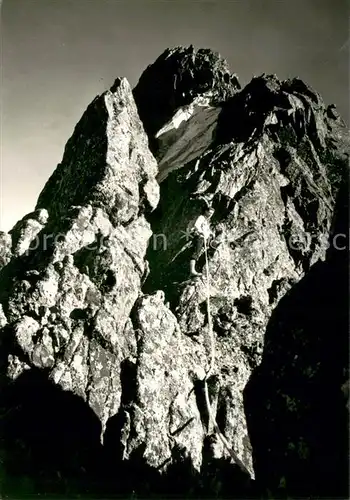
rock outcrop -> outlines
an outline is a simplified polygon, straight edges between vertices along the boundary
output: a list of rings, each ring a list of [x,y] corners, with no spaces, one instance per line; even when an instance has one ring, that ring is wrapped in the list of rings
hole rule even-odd
[[[349,415],[345,388],[349,381],[348,358],[349,347],[348,328],[349,321],[347,296],[348,292],[349,206],[348,187],[344,184],[339,194],[326,260],[316,262],[305,276],[280,300],[269,321],[265,336],[265,345],[262,363],[257,368],[245,390],[248,424],[253,446],[256,476],[262,491],[269,492],[273,498],[298,498],[307,496],[311,498],[348,498],[348,471]]]
[[[250,467],[251,450],[246,425],[243,392],[251,374],[260,363],[268,320],[280,300],[310,269],[316,262],[325,258],[328,237],[334,206],[334,196],[347,171],[349,144],[345,128],[338,120],[330,119],[321,97],[299,80],[280,82],[273,76],[263,76],[253,80],[247,87],[223,104],[212,143],[203,154],[183,165],[179,164],[162,182],[159,206],[150,218],[154,235],[147,254],[151,271],[143,291],[164,290],[183,332],[201,345],[208,346],[209,340],[206,310],[206,298],[209,293],[216,343],[216,377],[220,378],[219,405],[227,408],[217,415],[222,428],[246,465]],[[209,248],[209,291],[206,278],[188,279],[191,248],[187,232],[188,223],[203,210],[203,199],[215,209],[212,224],[214,235]],[[326,145],[330,142],[334,144],[334,150]],[[198,265],[204,270],[204,259]]]
[[[231,73],[226,61],[217,53],[209,49],[202,49],[196,50],[193,46],[168,49],[151,65],[145,70],[134,90],[134,95],[142,121],[149,136],[152,151],[156,154],[158,149],[154,137],[157,133],[168,121],[180,107],[191,104],[196,97],[207,96],[212,104],[219,104],[231,96],[241,88],[237,76]]]
[[[298,79],[280,82],[273,74],[255,78],[242,90],[223,59],[212,51],[189,48],[167,50],[145,71],[133,92],[125,79],[117,79],[113,87],[90,104],[68,142],[62,160],[40,194],[35,211],[18,222],[8,234],[0,234],[0,378],[1,402],[0,453],[4,494],[17,496],[22,492],[37,494],[167,495],[245,498],[274,492],[303,496],[323,493],[314,473],[303,483],[304,463],[298,440],[303,439],[305,453],[316,453],[306,425],[308,402],[289,391],[288,385],[295,375],[294,350],[305,350],[299,366],[301,384],[320,392],[335,362],[335,354],[329,353],[320,330],[316,343],[323,356],[313,355],[314,342],[306,312],[292,319],[291,307],[309,307],[306,296],[329,279],[332,257],[325,258],[336,198],[348,174],[349,140],[345,125],[332,106],[325,106],[319,94]],[[192,248],[187,225],[209,205],[214,209],[208,252],[208,275],[189,277]],[[272,440],[273,424],[279,417],[282,430],[299,420],[300,435],[280,433],[282,442]],[[219,438],[205,402],[205,375],[212,364],[211,374],[207,381],[212,412],[229,448]],[[334,383],[326,393],[329,401],[347,378],[334,368]],[[336,439],[332,448],[323,447],[317,461],[328,460],[340,446]],[[323,326],[325,333],[335,313],[329,291],[322,306],[329,300],[329,320]],[[317,371],[320,362],[326,367],[310,386],[306,375]],[[283,393],[299,410],[281,409]],[[287,450],[292,450],[298,477],[291,471]],[[294,346],[297,331],[305,331],[306,341]],[[205,270],[204,254],[197,263],[197,270]],[[330,483],[321,483],[328,496],[332,494]],[[313,415],[319,410],[321,401],[314,399]],[[334,340],[334,353],[345,348]],[[345,491],[344,477],[336,492]],[[213,329],[208,318],[208,298]],[[340,398],[334,395],[340,411]]]
[[[94,100],[83,115],[66,147],[63,159],[47,183],[38,199],[37,210],[18,223],[11,232],[13,257],[1,273],[2,330],[1,335],[3,364],[7,365],[7,378],[13,381],[18,380],[28,369],[37,368],[54,384],[82,398],[99,418],[102,436],[109,418],[118,412],[121,396],[120,366],[127,359],[134,360],[136,353],[136,339],[130,323],[130,313],[139,294],[142,279],[146,269],[144,258],[151,231],[145,216],[158,204],[159,188],[155,178],[157,171],[156,161],[148,149],[148,141],[139,118],[130,87],[126,79],[121,79],[107,92]]]

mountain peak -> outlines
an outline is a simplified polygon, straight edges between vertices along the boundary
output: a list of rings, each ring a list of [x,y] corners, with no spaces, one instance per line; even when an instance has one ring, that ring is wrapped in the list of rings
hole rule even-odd
[[[7,475],[3,492],[6,498],[20,498],[22,484],[26,495],[121,497],[177,496],[191,498],[321,498],[347,498],[348,416],[342,392],[348,377],[346,312],[347,274],[346,248],[349,135],[333,105],[326,107],[319,94],[298,78],[282,81],[272,74],[257,76],[241,90],[236,76],[231,74],[226,61],[216,52],[191,46],[167,49],[143,74],[133,92],[126,78],[117,78],[111,88],[90,103],[67,143],[62,160],[44,187],[35,210],[19,221],[9,233],[0,233],[0,482]],[[211,234],[192,231],[203,219]]]
[[[168,48],[159,56],[155,62],[146,68],[134,90],[134,95],[138,108],[140,116],[146,130],[150,137],[154,136],[159,129],[164,125],[179,107],[190,103],[198,96],[210,93],[213,103],[224,101],[236,93],[240,88],[237,76],[231,73],[227,61],[216,52],[210,49],[201,48],[196,50],[192,44],[188,47],[182,47]]]

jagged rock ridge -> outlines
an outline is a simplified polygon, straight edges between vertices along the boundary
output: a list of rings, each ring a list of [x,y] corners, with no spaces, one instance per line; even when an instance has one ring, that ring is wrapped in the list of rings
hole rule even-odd
[[[92,101],[68,142],[63,159],[39,196],[35,212],[25,217],[7,234],[1,234],[1,380],[3,397],[2,442],[4,491],[17,493],[23,480],[31,492],[80,493],[169,494],[175,487],[180,495],[228,495],[237,499],[279,487],[284,476],[288,490],[304,496],[314,491],[312,481],[301,492],[285,463],[272,479],[264,468],[265,454],[255,432],[247,427],[246,414],[252,407],[244,401],[244,388],[261,363],[266,333],[272,313],[288,290],[293,290],[324,257],[337,191],[347,173],[349,149],[348,133],[333,107],[326,107],[319,95],[299,79],[281,82],[274,76],[255,77],[243,90],[223,59],[216,53],[191,47],[168,50],[146,69],[133,93],[125,79],[117,79],[111,90]],[[202,211],[203,198],[214,206],[214,237],[209,252],[209,291],[214,329],[216,357],[215,371],[208,384],[216,420],[251,477],[241,471],[215,436],[203,399],[203,379],[210,360],[210,342],[205,304],[208,288],[204,278],[188,279],[189,247],[186,240],[187,222]],[[83,426],[78,439],[71,439],[72,449],[63,444],[66,427],[74,435],[74,425],[63,422],[62,404]],[[56,405],[62,418],[55,420],[48,412],[43,395]],[[63,439],[55,438],[55,458],[49,448],[54,422]],[[28,428],[18,443],[18,428]],[[130,483],[126,475],[136,473],[138,480]],[[30,408],[30,394],[38,403]],[[254,482],[253,457],[258,482]]]
[[[134,96],[137,103],[141,119],[150,138],[151,149],[155,153],[158,145],[153,141],[153,137],[181,106],[189,105],[196,96],[208,95],[212,104],[222,102],[239,90],[240,86],[236,75],[231,73],[226,61],[217,53],[209,49],[200,49],[196,51],[194,46],[168,49],[151,65],[145,70],[134,90]]]

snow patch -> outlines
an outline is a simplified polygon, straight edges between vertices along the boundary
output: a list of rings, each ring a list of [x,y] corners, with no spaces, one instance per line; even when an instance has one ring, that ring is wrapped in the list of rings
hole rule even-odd
[[[216,107],[210,106],[209,101],[210,97],[208,95],[197,97],[191,104],[182,107],[178,109],[170,120],[160,129],[156,135],[158,140],[159,150],[158,158],[159,162],[159,172],[157,178],[158,182],[162,182],[167,177],[170,172],[182,167],[199,156],[208,148],[212,141],[213,133],[216,128],[221,107]]]

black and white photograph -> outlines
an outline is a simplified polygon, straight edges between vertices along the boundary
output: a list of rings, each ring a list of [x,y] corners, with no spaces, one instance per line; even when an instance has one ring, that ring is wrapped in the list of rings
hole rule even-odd
[[[350,497],[349,336],[350,3],[343,0],[0,0],[0,500],[70,499],[167,500],[345,500]]]

